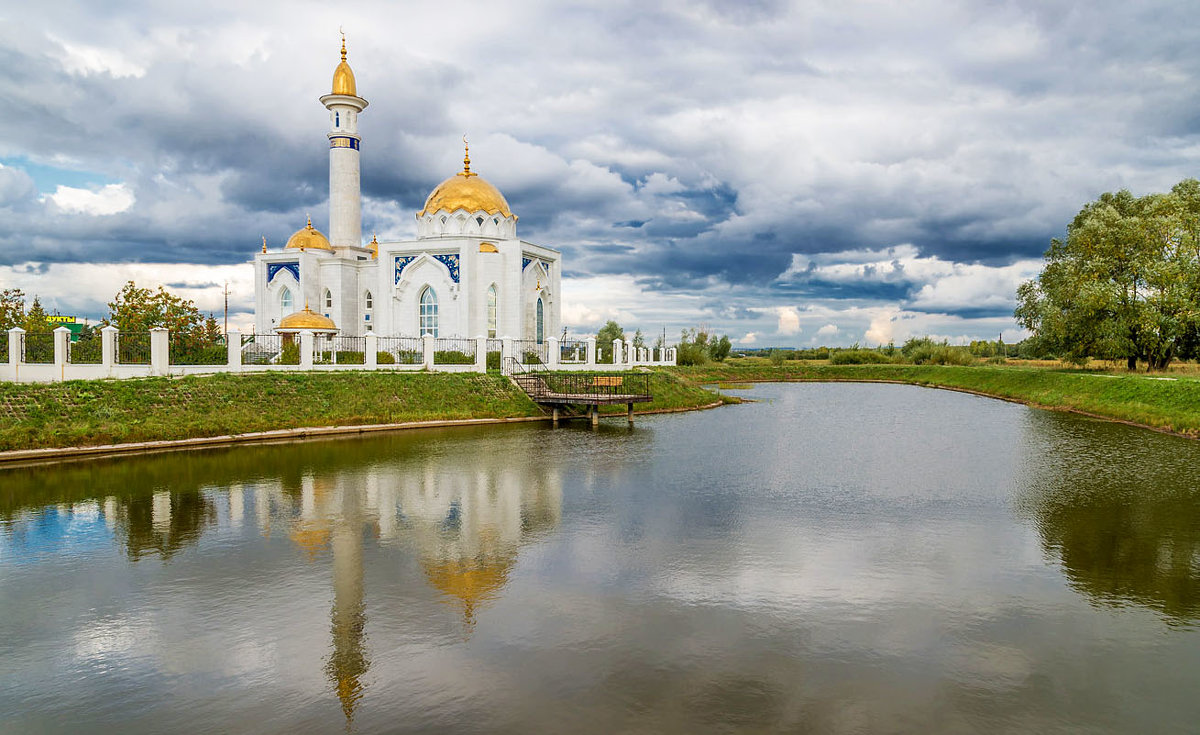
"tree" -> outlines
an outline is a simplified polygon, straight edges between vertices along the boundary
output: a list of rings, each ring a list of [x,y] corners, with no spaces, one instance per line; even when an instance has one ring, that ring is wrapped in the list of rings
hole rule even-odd
[[[124,333],[144,333],[155,327],[165,327],[170,330],[174,356],[183,359],[207,351],[211,352],[213,347],[221,342],[222,336],[219,325],[212,315],[205,317],[195,306],[193,302],[176,296],[159,286],[156,291],[138,287],[131,281],[125,284],[112,302],[108,304],[110,314],[104,323],[117,325]]]
[[[25,318],[25,295],[20,289],[13,288],[0,291],[0,330],[5,331],[18,326],[23,326]]]
[[[731,343],[727,335],[723,335],[718,339],[714,339],[710,341],[708,349],[710,358],[717,362],[723,362],[728,356],[731,350]]]
[[[642,332],[639,327],[635,332],[635,334],[632,340],[633,347],[640,349],[645,348],[645,340]]]
[[[19,325],[25,330],[27,334],[45,334],[52,333],[53,329],[48,319],[48,315],[40,303],[40,299],[35,296],[33,301],[25,315],[23,322]]]
[[[707,363],[709,359],[709,335],[702,329],[694,328],[690,330],[683,329],[677,351],[677,365],[702,365]]]
[[[607,350],[612,348],[613,341],[617,339],[625,340],[625,335],[623,330],[617,322],[613,320],[609,320],[597,333],[597,345]]]
[[[1052,239],[1043,270],[1036,279],[1020,285],[1015,315],[1020,323],[1035,334],[1036,345],[1080,364],[1091,358],[1124,359],[1132,370],[1140,359],[1151,369],[1163,369],[1176,357],[1190,357],[1196,350],[1195,334],[1200,333],[1200,182],[1190,178],[1177,184],[1169,194],[1153,194],[1138,198],[1126,191],[1107,193],[1085,206],[1069,225],[1066,240]]]

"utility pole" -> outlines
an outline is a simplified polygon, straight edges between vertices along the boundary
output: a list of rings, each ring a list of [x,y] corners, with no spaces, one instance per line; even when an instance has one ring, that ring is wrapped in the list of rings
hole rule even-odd
[[[228,321],[229,295],[228,282],[226,279],[224,287],[224,333],[227,341],[228,337]]]

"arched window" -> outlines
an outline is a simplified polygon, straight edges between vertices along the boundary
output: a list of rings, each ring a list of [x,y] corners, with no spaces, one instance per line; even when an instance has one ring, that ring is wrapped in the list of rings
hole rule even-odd
[[[419,317],[420,335],[423,336],[427,334],[438,337],[438,307],[436,294],[428,285],[421,293],[420,298]]]
[[[489,287],[487,295],[487,337],[492,338],[496,337],[498,316],[498,298],[496,286],[494,284]]]
[[[293,300],[291,291],[285,286],[280,293],[280,300],[281,314],[287,315],[293,312]]]
[[[370,312],[373,308],[373,297],[370,291],[365,292],[365,307],[366,311]]]
[[[332,295],[329,289],[324,289],[324,303],[325,309],[332,309],[333,305],[333,300]]]
[[[340,116],[339,112],[335,111],[334,119],[335,127],[340,127]]]
[[[539,297],[536,304],[536,342],[541,345],[544,341],[544,309],[543,300]]]
[[[373,294],[368,290],[364,295],[364,311],[363,320],[367,325],[367,330],[372,330],[371,319],[372,321],[373,301]]]

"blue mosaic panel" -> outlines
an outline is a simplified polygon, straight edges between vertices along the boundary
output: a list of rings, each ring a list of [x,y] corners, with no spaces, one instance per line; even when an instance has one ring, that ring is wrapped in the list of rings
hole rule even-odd
[[[529,257],[523,257],[522,262],[522,271],[524,271],[531,263],[536,262],[542,266],[547,275],[549,275],[550,265],[549,263],[540,259],[536,259]]]
[[[416,256],[395,256],[394,261],[395,265],[394,270],[394,284],[398,284],[400,282],[403,269],[410,263],[416,259]]]
[[[532,258],[526,257],[522,257],[522,273],[526,269],[533,260]]]
[[[330,148],[349,148],[355,150],[359,150],[359,140],[355,138],[346,136],[334,136],[330,138]]]
[[[297,262],[267,263],[267,282],[270,283],[277,274],[282,271],[286,271],[291,273],[298,283],[300,279],[300,273],[298,260]]]
[[[442,263],[448,268],[452,280],[455,284],[460,282],[459,263],[459,255],[455,254],[435,254],[432,257]]]

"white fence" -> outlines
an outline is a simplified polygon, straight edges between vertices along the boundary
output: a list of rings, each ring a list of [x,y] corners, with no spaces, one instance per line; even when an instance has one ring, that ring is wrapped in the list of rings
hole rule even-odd
[[[39,349],[36,363],[27,361],[26,331],[18,327],[7,331],[7,353],[0,356],[0,381],[42,382],[237,372],[381,370],[396,371],[487,372],[489,352],[500,342],[500,365],[512,357],[524,365],[557,370],[624,370],[639,366],[675,365],[677,348],[636,348],[616,339],[612,344],[612,361],[598,364],[595,338],[570,342],[562,347],[558,338],[550,337],[544,344],[532,346],[524,340],[475,338],[383,337],[372,334],[359,338],[332,337],[301,331],[288,346],[280,335],[245,335],[231,330],[226,341],[226,362],[212,365],[177,364],[172,361],[170,332],[164,327],[150,330],[149,360],[141,359],[135,364],[120,361],[124,352],[118,348],[118,327],[110,326],[102,328],[99,360],[89,353],[86,362],[71,360],[70,331],[63,326],[53,331],[53,360],[43,360]]]

